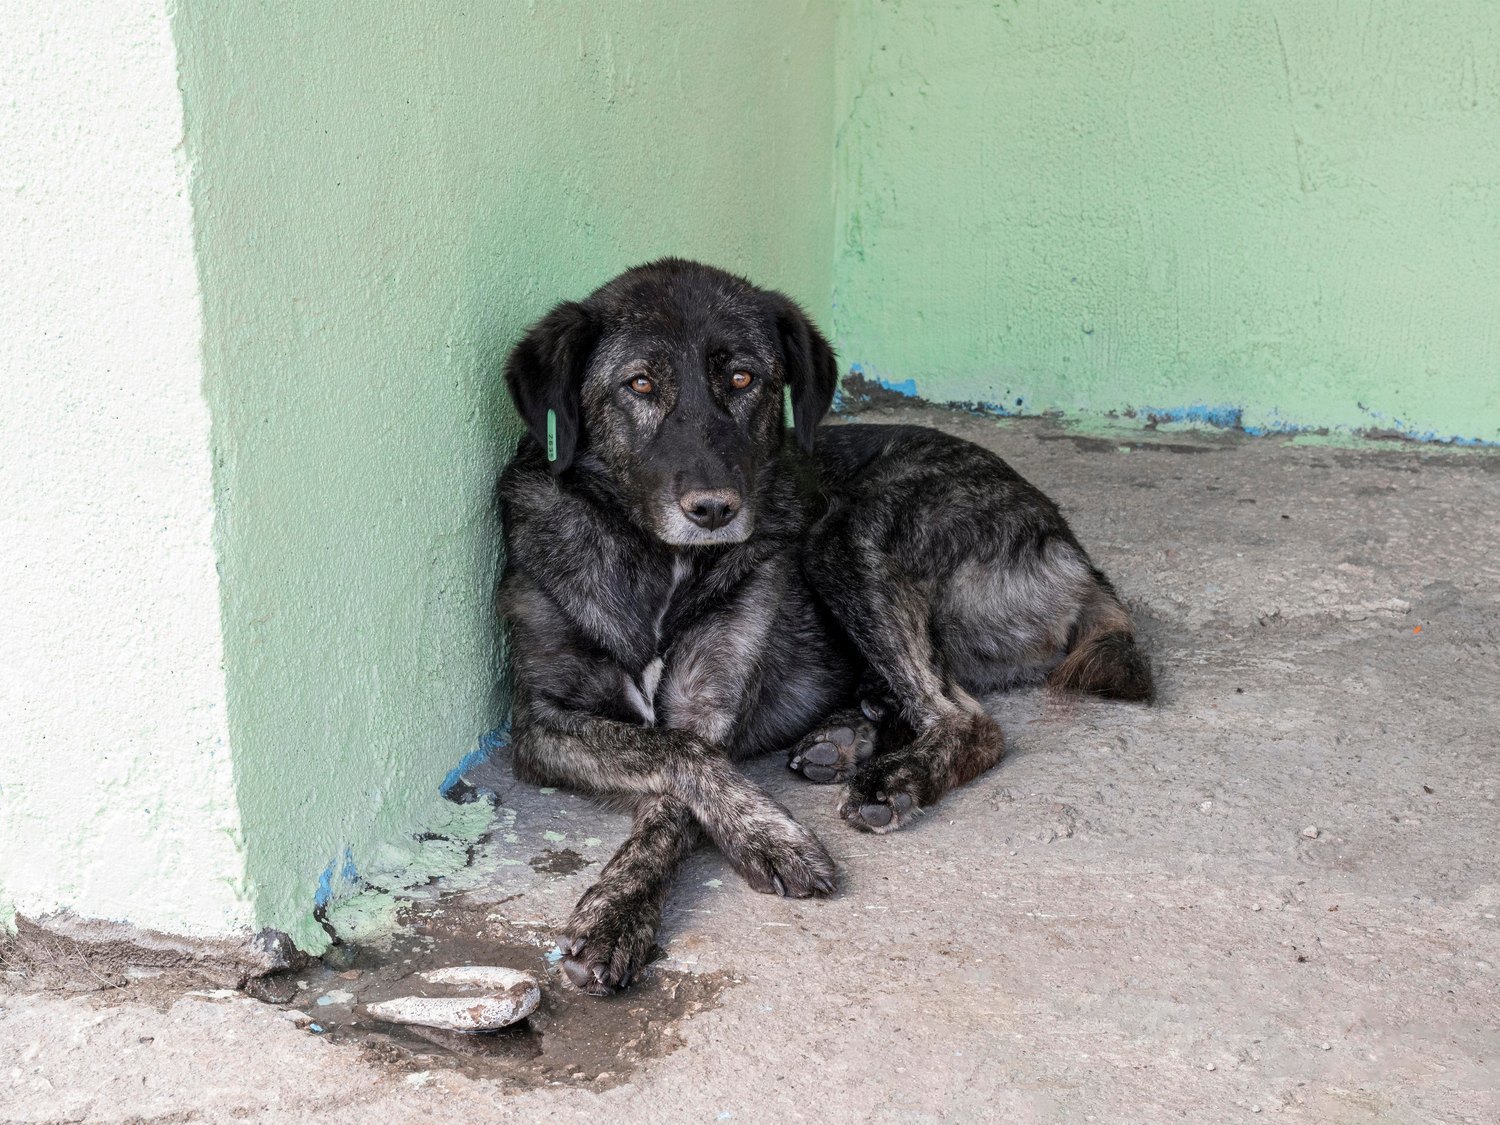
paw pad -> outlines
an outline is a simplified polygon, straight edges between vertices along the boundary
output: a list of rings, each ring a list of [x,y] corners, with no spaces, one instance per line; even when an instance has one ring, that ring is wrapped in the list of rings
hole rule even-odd
[[[793,751],[788,762],[789,768],[815,783],[825,784],[843,781],[862,763],[869,759],[874,750],[874,729],[864,722],[832,726],[815,732],[803,740]]]

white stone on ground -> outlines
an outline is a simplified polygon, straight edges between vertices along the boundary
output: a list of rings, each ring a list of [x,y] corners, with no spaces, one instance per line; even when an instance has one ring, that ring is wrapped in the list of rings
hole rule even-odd
[[[523,1019],[535,1010],[540,1000],[540,987],[527,973],[499,966],[456,966],[415,974],[413,979],[430,986],[453,989],[455,994],[446,996],[408,995],[365,1005],[365,1011],[375,1018],[394,1023],[423,1026],[458,1032],[479,1032],[499,1029]]]

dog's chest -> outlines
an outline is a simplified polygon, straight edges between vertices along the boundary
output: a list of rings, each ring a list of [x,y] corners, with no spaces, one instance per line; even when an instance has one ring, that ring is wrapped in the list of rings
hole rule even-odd
[[[670,581],[656,611],[653,626],[652,640],[655,656],[637,676],[622,672],[624,694],[631,706],[648,727],[656,724],[656,699],[665,666],[664,650],[666,639],[664,635],[665,622],[674,597],[692,569],[685,555],[678,553],[674,558]]]

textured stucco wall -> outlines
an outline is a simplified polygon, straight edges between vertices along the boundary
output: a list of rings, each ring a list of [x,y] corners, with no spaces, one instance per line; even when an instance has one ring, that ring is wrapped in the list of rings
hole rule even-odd
[[[251,922],[230,767],[214,553],[208,410],[201,393],[200,311],[173,44],[163,1],[120,0],[106,5],[0,4],[0,234],[4,294],[0,333],[0,807],[0,911],[37,916],[65,906],[78,914],[215,937]]]
[[[404,861],[387,846],[442,815],[435,793],[444,774],[498,720],[500,659],[490,600],[498,547],[490,497],[498,461],[517,431],[503,398],[497,363],[520,329],[561,296],[581,295],[625,266],[666,253],[700,256],[786,288],[825,316],[831,287],[832,7],[811,1],[701,4],[183,4],[173,22],[181,59],[204,301],[233,755],[259,919],[314,945],[323,937],[308,913],[322,869],[331,862],[336,890],[349,854],[361,878]]]
[[[970,0],[845,0],[839,18],[835,322],[844,360],[929,399],[985,402],[1014,412],[1137,412],[1271,429],[1298,426],[1392,429],[1422,437],[1500,440],[1500,3],[1399,0],[1309,3],[1294,0],[993,3]]]

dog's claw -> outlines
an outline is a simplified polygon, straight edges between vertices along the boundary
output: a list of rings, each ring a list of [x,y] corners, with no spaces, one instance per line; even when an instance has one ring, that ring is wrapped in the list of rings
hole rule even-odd
[[[586,990],[596,979],[588,966],[576,960],[569,959],[563,961],[562,966],[564,973],[575,987]]]

